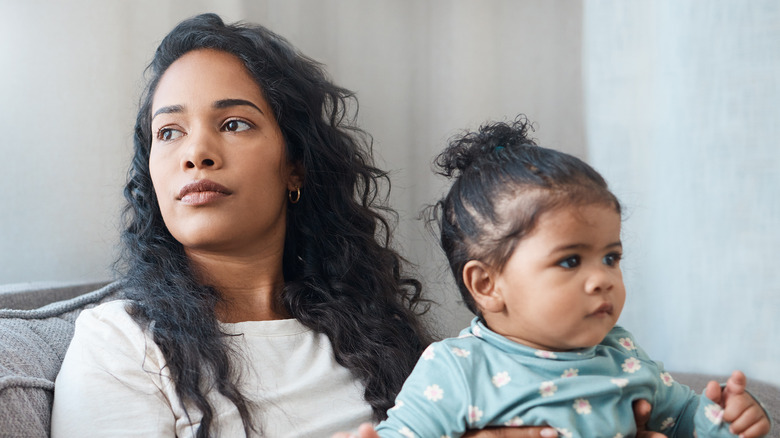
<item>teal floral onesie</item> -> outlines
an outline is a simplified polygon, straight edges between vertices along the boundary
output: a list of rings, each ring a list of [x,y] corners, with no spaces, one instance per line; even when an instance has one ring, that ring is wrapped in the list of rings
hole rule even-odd
[[[689,388],[674,381],[661,364],[650,359],[625,329],[616,326],[598,346],[581,350],[562,352],[542,351],[513,342],[491,331],[475,317],[470,327],[463,330],[460,336],[435,343],[427,348],[397,398],[395,406],[388,411],[388,419],[377,426],[380,437],[456,438],[469,430],[491,426],[550,425],[564,437],[628,437],[637,434],[631,402],[640,399],[647,399],[653,406],[649,429],[661,432],[670,437],[692,437],[695,429],[699,437],[733,437],[722,417],[722,409],[703,395],[697,395]]]

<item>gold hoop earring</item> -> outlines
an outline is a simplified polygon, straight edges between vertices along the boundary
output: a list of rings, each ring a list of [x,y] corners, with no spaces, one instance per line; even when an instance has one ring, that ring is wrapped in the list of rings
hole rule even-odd
[[[296,204],[300,201],[302,194],[301,196],[301,191],[300,187],[296,187],[295,191],[288,191],[288,198],[291,204]]]

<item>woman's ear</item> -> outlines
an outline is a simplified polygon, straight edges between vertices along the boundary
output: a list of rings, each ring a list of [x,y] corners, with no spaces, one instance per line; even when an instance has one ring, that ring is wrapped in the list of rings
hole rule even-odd
[[[495,277],[496,273],[491,267],[480,261],[474,260],[470,260],[465,265],[463,269],[463,279],[464,283],[470,292],[478,307],[483,313],[498,313],[504,310],[505,304],[501,295],[496,287]]]
[[[297,190],[303,186],[304,178],[304,169],[302,163],[298,162],[290,164],[288,182],[287,180],[288,190],[293,191]]]

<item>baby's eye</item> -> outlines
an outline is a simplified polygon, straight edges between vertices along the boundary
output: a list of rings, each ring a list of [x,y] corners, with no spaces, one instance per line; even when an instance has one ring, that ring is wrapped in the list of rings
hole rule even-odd
[[[244,131],[251,128],[250,124],[241,120],[234,119],[226,122],[223,126],[222,130],[229,132],[239,132]]]
[[[572,256],[570,256],[558,262],[558,265],[564,268],[570,269],[575,268],[579,266],[581,262],[581,260],[580,256],[576,255]]]
[[[169,141],[177,139],[183,136],[182,132],[176,129],[168,127],[165,127],[158,130],[157,135],[157,139],[163,141]]]
[[[615,252],[616,253],[611,253],[606,255],[603,259],[603,263],[608,266],[616,266],[620,261],[622,257],[622,254]]]

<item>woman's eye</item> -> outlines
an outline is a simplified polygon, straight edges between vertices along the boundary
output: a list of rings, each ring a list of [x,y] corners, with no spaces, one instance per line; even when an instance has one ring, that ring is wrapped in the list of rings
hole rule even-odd
[[[251,126],[249,123],[239,120],[230,120],[226,122],[223,126],[223,130],[229,132],[239,132],[244,131],[251,128]]]
[[[603,263],[608,266],[616,266],[619,262],[623,256],[619,253],[610,253],[605,256],[603,260]]]
[[[157,139],[163,141],[169,141],[174,140],[183,136],[182,132],[176,129],[172,128],[160,128],[157,133]]]
[[[558,265],[564,268],[570,269],[575,268],[580,265],[581,261],[580,257],[578,256],[571,256],[561,260],[558,264]]]

